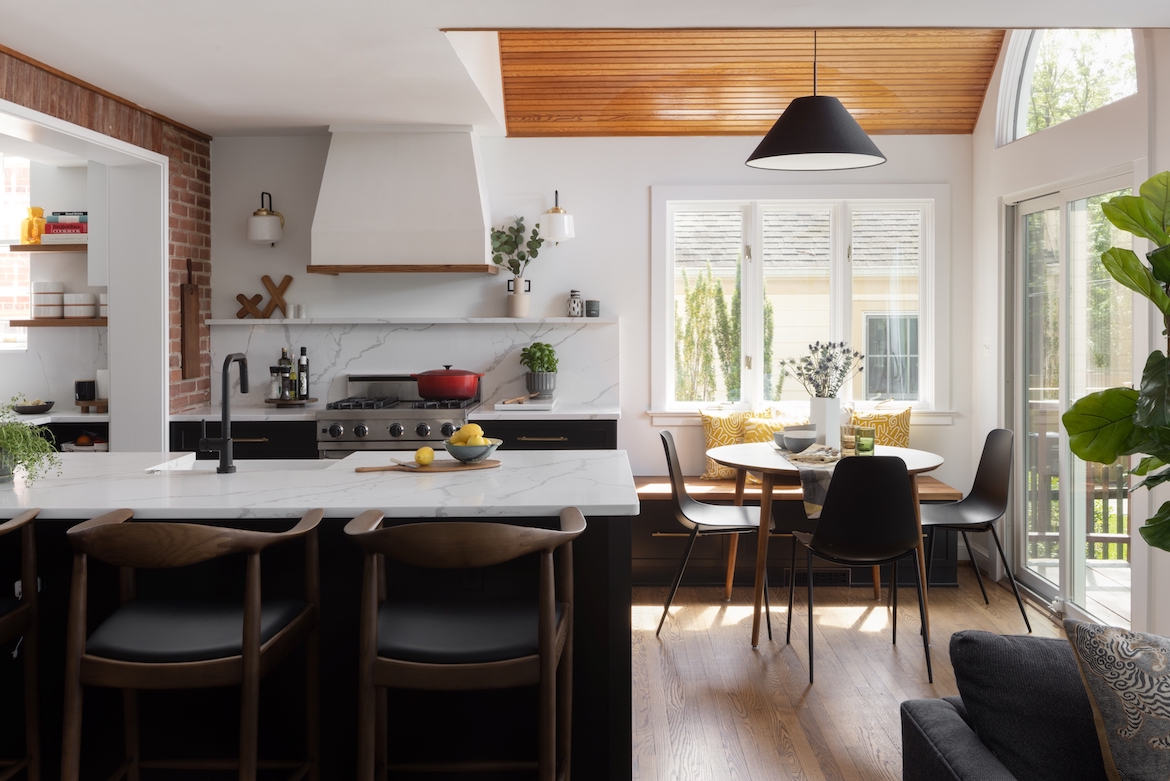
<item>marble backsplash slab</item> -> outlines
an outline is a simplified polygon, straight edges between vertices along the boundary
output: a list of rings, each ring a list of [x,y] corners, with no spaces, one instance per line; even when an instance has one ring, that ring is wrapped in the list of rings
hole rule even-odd
[[[282,347],[288,347],[291,355],[299,355],[301,345],[307,348],[310,361],[310,395],[323,402],[345,397],[345,377],[350,374],[409,374],[447,366],[484,373],[480,392],[485,403],[508,398],[525,393],[524,376],[527,370],[519,363],[521,350],[535,341],[550,343],[558,357],[557,397],[561,402],[615,407],[619,406],[619,322],[552,322],[484,323],[447,321],[440,323],[254,323],[211,326],[212,378],[212,404],[220,403],[222,362],[227,355],[239,351],[248,357],[251,393],[240,395],[238,377],[234,369],[231,374],[232,405],[262,406],[269,387],[269,367],[277,364]]]

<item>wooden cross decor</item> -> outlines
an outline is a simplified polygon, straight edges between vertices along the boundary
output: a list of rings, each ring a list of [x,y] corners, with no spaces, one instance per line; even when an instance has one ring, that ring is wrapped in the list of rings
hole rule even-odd
[[[271,298],[262,310],[258,307],[263,298],[262,293],[248,297],[241,293],[236,296],[241,305],[241,309],[237,313],[237,318],[242,319],[250,315],[257,319],[269,319],[278,307],[284,317],[288,317],[287,305],[284,298],[284,294],[293,280],[292,275],[285,275],[278,286],[268,275],[264,275],[261,280],[271,297]]]

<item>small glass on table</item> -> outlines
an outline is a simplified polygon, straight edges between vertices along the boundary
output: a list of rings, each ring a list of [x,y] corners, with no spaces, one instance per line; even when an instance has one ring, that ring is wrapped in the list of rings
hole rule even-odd
[[[840,426],[840,453],[841,457],[845,457],[857,455],[855,443],[856,427],[852,424],[844,424]]]
[[[856,454],[859,456],[872,456],[875,452],[875,427],[856,426],[855,429],[855,440]]]

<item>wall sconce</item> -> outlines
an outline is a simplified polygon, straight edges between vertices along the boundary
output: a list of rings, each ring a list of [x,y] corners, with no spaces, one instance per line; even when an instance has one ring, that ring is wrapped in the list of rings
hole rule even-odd
[[[554,207],[543,214],[540,223],[544,231],[544,238],[557,244],[561,241],[574,238],[575,234],[574,225],[574,218],[563,209],[559,207],[559,191],[554,191]]]
[[[275,245],[275,242],[282,238],[282,230],[285,222],[283,215],[272,208],[272,197],[270,193],[262,192],[261,199],[261,208],[255,211],[248,221],[247,240],[258,243]],[[268,197],[268,208],[264,207],[264,196]]]

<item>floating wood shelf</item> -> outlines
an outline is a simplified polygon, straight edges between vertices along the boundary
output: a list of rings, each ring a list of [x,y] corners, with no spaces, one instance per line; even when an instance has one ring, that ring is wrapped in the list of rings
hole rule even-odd
[[[16,327],[79,327],[96,326],[103,327],[108,326],[108,318],[39,318],[37,319],[11,320],[9,326]]]
[[[359,273],[480,273],[495,275],[499,273],[499,267],[491,264],[462,264],[428,265],[421,264],[371,265],[315,265],[311,264],[306,267],[308,273],[331,275]]]
[[[88,251],[88,244],[58,244],[38,245],[8,244],[8,253],[35,253],[42,252],[83,253]]]

